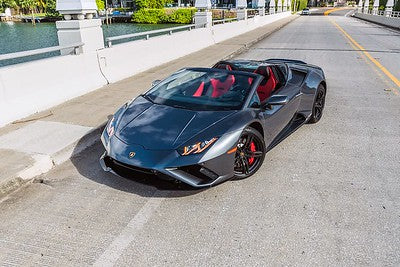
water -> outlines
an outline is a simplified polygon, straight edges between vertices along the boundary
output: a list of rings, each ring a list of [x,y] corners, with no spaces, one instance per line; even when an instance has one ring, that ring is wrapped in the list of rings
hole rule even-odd
[[[58,45],[57,31],[54,23],[39,23],[34,26],[30,23],[10,22],[0,22],[0,54],[3,54],[28,50],[54,46]],[[108,26],[103,24],[103,33],[104,37],[108,37],[153,30],[178,26],[173,24],[158,24],[154,25],[146,24],[120,23],[114,23]],[[0,61],[0,67],[3,66],[52,56],[59,55],[59,51],[50,53],[23,58],[10,60]]]

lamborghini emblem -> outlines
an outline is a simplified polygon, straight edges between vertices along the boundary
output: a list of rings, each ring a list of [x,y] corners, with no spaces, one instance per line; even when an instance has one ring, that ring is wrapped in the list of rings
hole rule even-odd
[[[129,158],[133,158],[136,154],[135,152],[130,152],[129,154]]]

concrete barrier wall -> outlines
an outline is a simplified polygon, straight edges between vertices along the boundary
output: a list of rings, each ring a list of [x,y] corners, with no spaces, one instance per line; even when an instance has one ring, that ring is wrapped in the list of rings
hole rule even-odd
[[[203,28],[194,30],[174,33],[173,35],[164,35],[147,40],[143,40],[116,45],[110,48],[99,50],[100,67],[107,78],[110,82],[115,82],[154,67],[202,49],[214,44],[210,29]]]
[[[284,18],[290,16],[292,12],[282,12],[284,13],[279,13],[271,15],[263,16],[264,17],[257,16],[252,18],[245,21],[241,21],[233,23],[220,24],[213,26],[213,36],[216,43],[218,43],[228,39],[244,33],[252,30],[266,25]]]
[[[107,84],[106,80],[102,75],[98,67],[97,57],[97,53],[88,53],[88,54],[61,56],[20,64],[4,67],[0,69],[1,98],[0,115],[0,126],[4,125],[8,123],[46,109],[101,87]]]
[[[291,15],[289,11],[277,14],[253,18],[243,21],[216,25],[211,28],[203,28],[150,38],[149,40],[137,41],[115,45],[111,48],[102,49],[92,53],[54,57],[0,68],[0,127],[14,121],[59,104],[68,100],[99,88],[110,82],[115,82],[178,58],[200,50],[214,44],[244,33]]]
[[[388,17],[375,15],[360,13],[355,13],[355,17],[368,21],[383,25],[395,28],[400,29],[400,18]]]
[[[237,22],[216,25],[211,28],[205,28],[175,33],[172,35],[165,35],[151,38],[146,40],[131,42],[115,45],[111,48],[99,50],[100,66],[102,71],[110,82],[114,82],[134,75],[148,69],[200,50],[207,47],[244,33],[286,17],[290,16],[292,12],[284,12],[276,14],[260,17],[258,16],[250,19]]]

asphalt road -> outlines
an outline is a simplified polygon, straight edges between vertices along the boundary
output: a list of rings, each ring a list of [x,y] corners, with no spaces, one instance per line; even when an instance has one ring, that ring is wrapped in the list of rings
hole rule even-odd
[[[354,46],[337,25],[363,47],[370,50],[370,54],[395,77],[400,78],[400,37],[398,32],[343,16],[347,10],[325,16],[313,16],[301,17],[237,57],[247,59],[282,58],[299,59],[322,67],[327,75],[328,91],[325,113],[321,121],[314,125],[305,125],[268,153],[264,164],[256,175],[246,180],[228,182],[206,190],[197,191],[136,177],[124,179],[103,172],[97,161],[103,150],[99,143],[42,177],[44,183],[35,183],[11,195],[0,203],[0,263],[5,266],[22,265],[77,266],[90,265],[107,266],[111,265],[152,266],[170,265],[177,266],[223,265],[238,266],[295,266],[400,266],[400,102],[399,87],[361,51],[355,51]]]

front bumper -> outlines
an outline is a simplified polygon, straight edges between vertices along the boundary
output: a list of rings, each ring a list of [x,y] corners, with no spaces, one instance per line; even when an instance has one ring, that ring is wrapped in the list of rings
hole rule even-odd
[[[220,175],[213,171],[210,167],[215,167],[215,162],[207,162],[186,166],[170,168],[145,168],[124,163],[117,160],[107,155],[107,151],[100,157],[100,164],[104,171],[110,172],[116,175],[124,177],[128,173],[137,174],[154,175],[165,180],[178,180],[196,188],[209,187],[227,180],[233,176],[233,172],[222,175]]]
[[[233,132],[228,135],[219,138],[219,140],[203,153],[185,156],[181,156],[175,149],[167,150],[151,150],[137,144],[127,144],[114,135],[110,139],[104,130],[101,139],[106,151],[100,158],[100,164],[104,170],[120,176],[133,173],[150,174],[168,180],[177,180],[194,187],[209,187],[229,179],[234,176],[234,163],[235,153],[228,153],[226,152],[235,146],[242,131]]]

